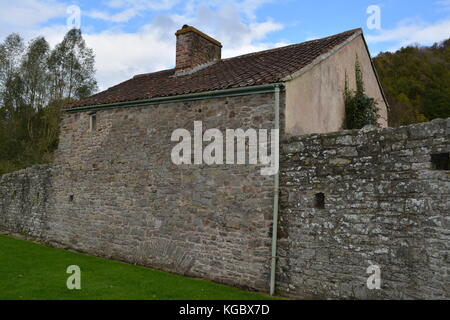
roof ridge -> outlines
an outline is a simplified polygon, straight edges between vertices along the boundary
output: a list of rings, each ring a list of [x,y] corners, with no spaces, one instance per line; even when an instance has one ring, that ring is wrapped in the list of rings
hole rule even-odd
[[[288,48],[299,46],[318,41],[322,41],[331,38],[333,38],[341,36],[347,33],[349,33],[353,34],[359,31],[363,32],[362,31],[362,28],[356,28],[354,29],[348,30],[334,35],[325,37],[302,42],[288,45],[280,47],[253,52],[223,59],[221,61],[231,60],[232,59],[251,56],[260,54],[273,52],[278,50],[282,50]]]
[[[354,29],[348,30],[340,33],[322,38],[306,41],[299,43],[292,44],[280,47],[258,51],[240,55],[227,58],[216,61],[219,63],[222,61],[228,61],[233,59],[237,59],[242,57],[246,57],[260,54],[273,52],[278,50],[282,50],[288,48],[299,46],[317,41],[320,41],[341,36],[347,33],[355,33],[358,31],[362,31],[362,28],[356,28]],[[175,68],[171,68],[167,69],[158,71],[134,75],[132,79],[151,75],[155,75],[159,73],[175,70]]]
[[[172,77],[175,71],[173,68],[147,73],[138,74],[131,78],[89,97],[71,103],[66,107],[104,105],[104,104],[128,101],[134,101],[157,97],[174,96],[182,94],[266,84],[282,81],[288,76],[305,68],[321,57],[362,34],[362,28],[356,28],[333,35],[304,42],[223,59],[210,66],[184,76]]]
[[[326,37],[302,42],[298,43],[294,43],[286,46],[258,51],[247,53],[232,57],[222,59],[216,62],[226,61],[260,54],[267,53],[294,47],[304,45],[307,43],[318,41],[322,41],[331,38],[335,38],[343,35],[347,33],[355,33],[358,31],[362,31],[362,27],[349,30]],[[175,68],[171,68],[158,71],[138,74],[134,76],[130,79],[123,81],[125,82],[134,79],[138,78],[152,75],[156,75],[159,73],[175,70]],[[112,88],[116,86],[110,87]]]

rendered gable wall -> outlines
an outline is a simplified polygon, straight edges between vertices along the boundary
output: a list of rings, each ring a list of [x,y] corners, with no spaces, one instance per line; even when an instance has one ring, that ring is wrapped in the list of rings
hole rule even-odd
[[[362,36],[360,35],[323,61],[302,75],[286,83],[286,135],[298,135],[312,133],[320,133],[333,132],[342,129],[345,112],[343,95],[345,84],[345,74],[348,75],[350,88],[355,89],[355,63],[357,55],[362,66],[364,83],[367,95],[376,99],[379,104],[381,118],[380,123],[383,127],[387,127],[387,109],[380,89]]]

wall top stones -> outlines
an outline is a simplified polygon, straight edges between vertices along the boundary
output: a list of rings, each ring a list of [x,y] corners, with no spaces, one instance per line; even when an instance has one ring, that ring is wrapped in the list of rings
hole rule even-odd
[[[450,118],[446,119],[436,119],[430,122],[420,123],[395,128],[391,127],[385,128],[380,128],[373,126],[367,126],[361,129],[347,130],[343,130],[334,132],[317,134],[312,134],[293,136],[286,136],[282,142],[285,147],[290,143],[297,141],[302,141],[306,139],[318,139],[320,138],[325,140],[329,138],[348,136],[369,135],[380,140],[413,139],[411,140],[441,135],[450,135]],[[354,141],[347,137],[348,141]]]

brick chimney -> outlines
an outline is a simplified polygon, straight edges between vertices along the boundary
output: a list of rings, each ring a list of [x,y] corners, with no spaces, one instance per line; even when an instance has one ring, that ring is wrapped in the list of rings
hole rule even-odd
[[[175,75],[181,75],[189,72],[196,68],[221,59],[221,50],[222,46],[220,42],[210,37],[192,26],[184,25],[181,29],[176,32],[177,41],[176,46],[176,68]]]

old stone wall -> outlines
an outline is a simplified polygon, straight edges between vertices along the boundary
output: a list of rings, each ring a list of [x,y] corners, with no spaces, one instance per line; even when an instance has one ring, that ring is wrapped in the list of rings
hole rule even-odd
[[[345,131],[328,134],[294,137],[287,140],[283,146],[281,177],[281,202],[279,242],[279,259],[277,279],[279,293],[299,298],[420,299],[450,299],[450,171],[444,165],[450,151],[450,119],[392,129],[364,129],[360,131]],[[381,290],[371,290],[367,289],[367,268],[372,265],[381,267]],[[441,164],[436,166],[432,161],[432,154],[440,154]]]
[[[38,238],[42,238],[47,232],[47,219],[49,212],[48,208],[51,189],[51,167],[47,165],[42,165],[0,176],[0,231],[7,231],[12,233],[21,234]]]
[[[173,165],[170,152],[176,143],[169,140],[174,129],[184,128],[193,133],[193,121],[203,121],[203,130],[211,128],[273,128],[273,94],[255,95],[97,111],[97,131],[90,131],[88,112],[65,114],[55,163],[50,166],[38,166],[0,177],[0,231],[25,234],[55,246],[69,248],[90,254],[134,263],[256,290],[268,290],[271,249],[273,178],[260,175],[260,166],[242,165]],[[284,138],[281,153],[280,215],[278,248],[277,294],[298,298],[449,299],[450,205],[450,173],[448,166],[450,119],[392,129],[370,129]],[[381,290],[367,289],[367,268],[372,265],[381,267]]]
[[[214,128],[221,130],[243,128],[273,128],[274,93],[253,95],[105,110],[97,112],[97,131],[89,132],[89,113],[65,114],[63,121],[60,142],[55,161],[54,194],[51,206],[54,213],[49,220],[48,241],[84,252],[109,258],[122,260],[178,273],[254,289],[267,290],[269,269],[273,197],[273,177],[261,176],[259,166],[249,165],[174,165],[171,160],[171,150],[178,143],[170,141],[174,129],[187,129],[193,135],[195,121],[203,121],[203,130]]]

